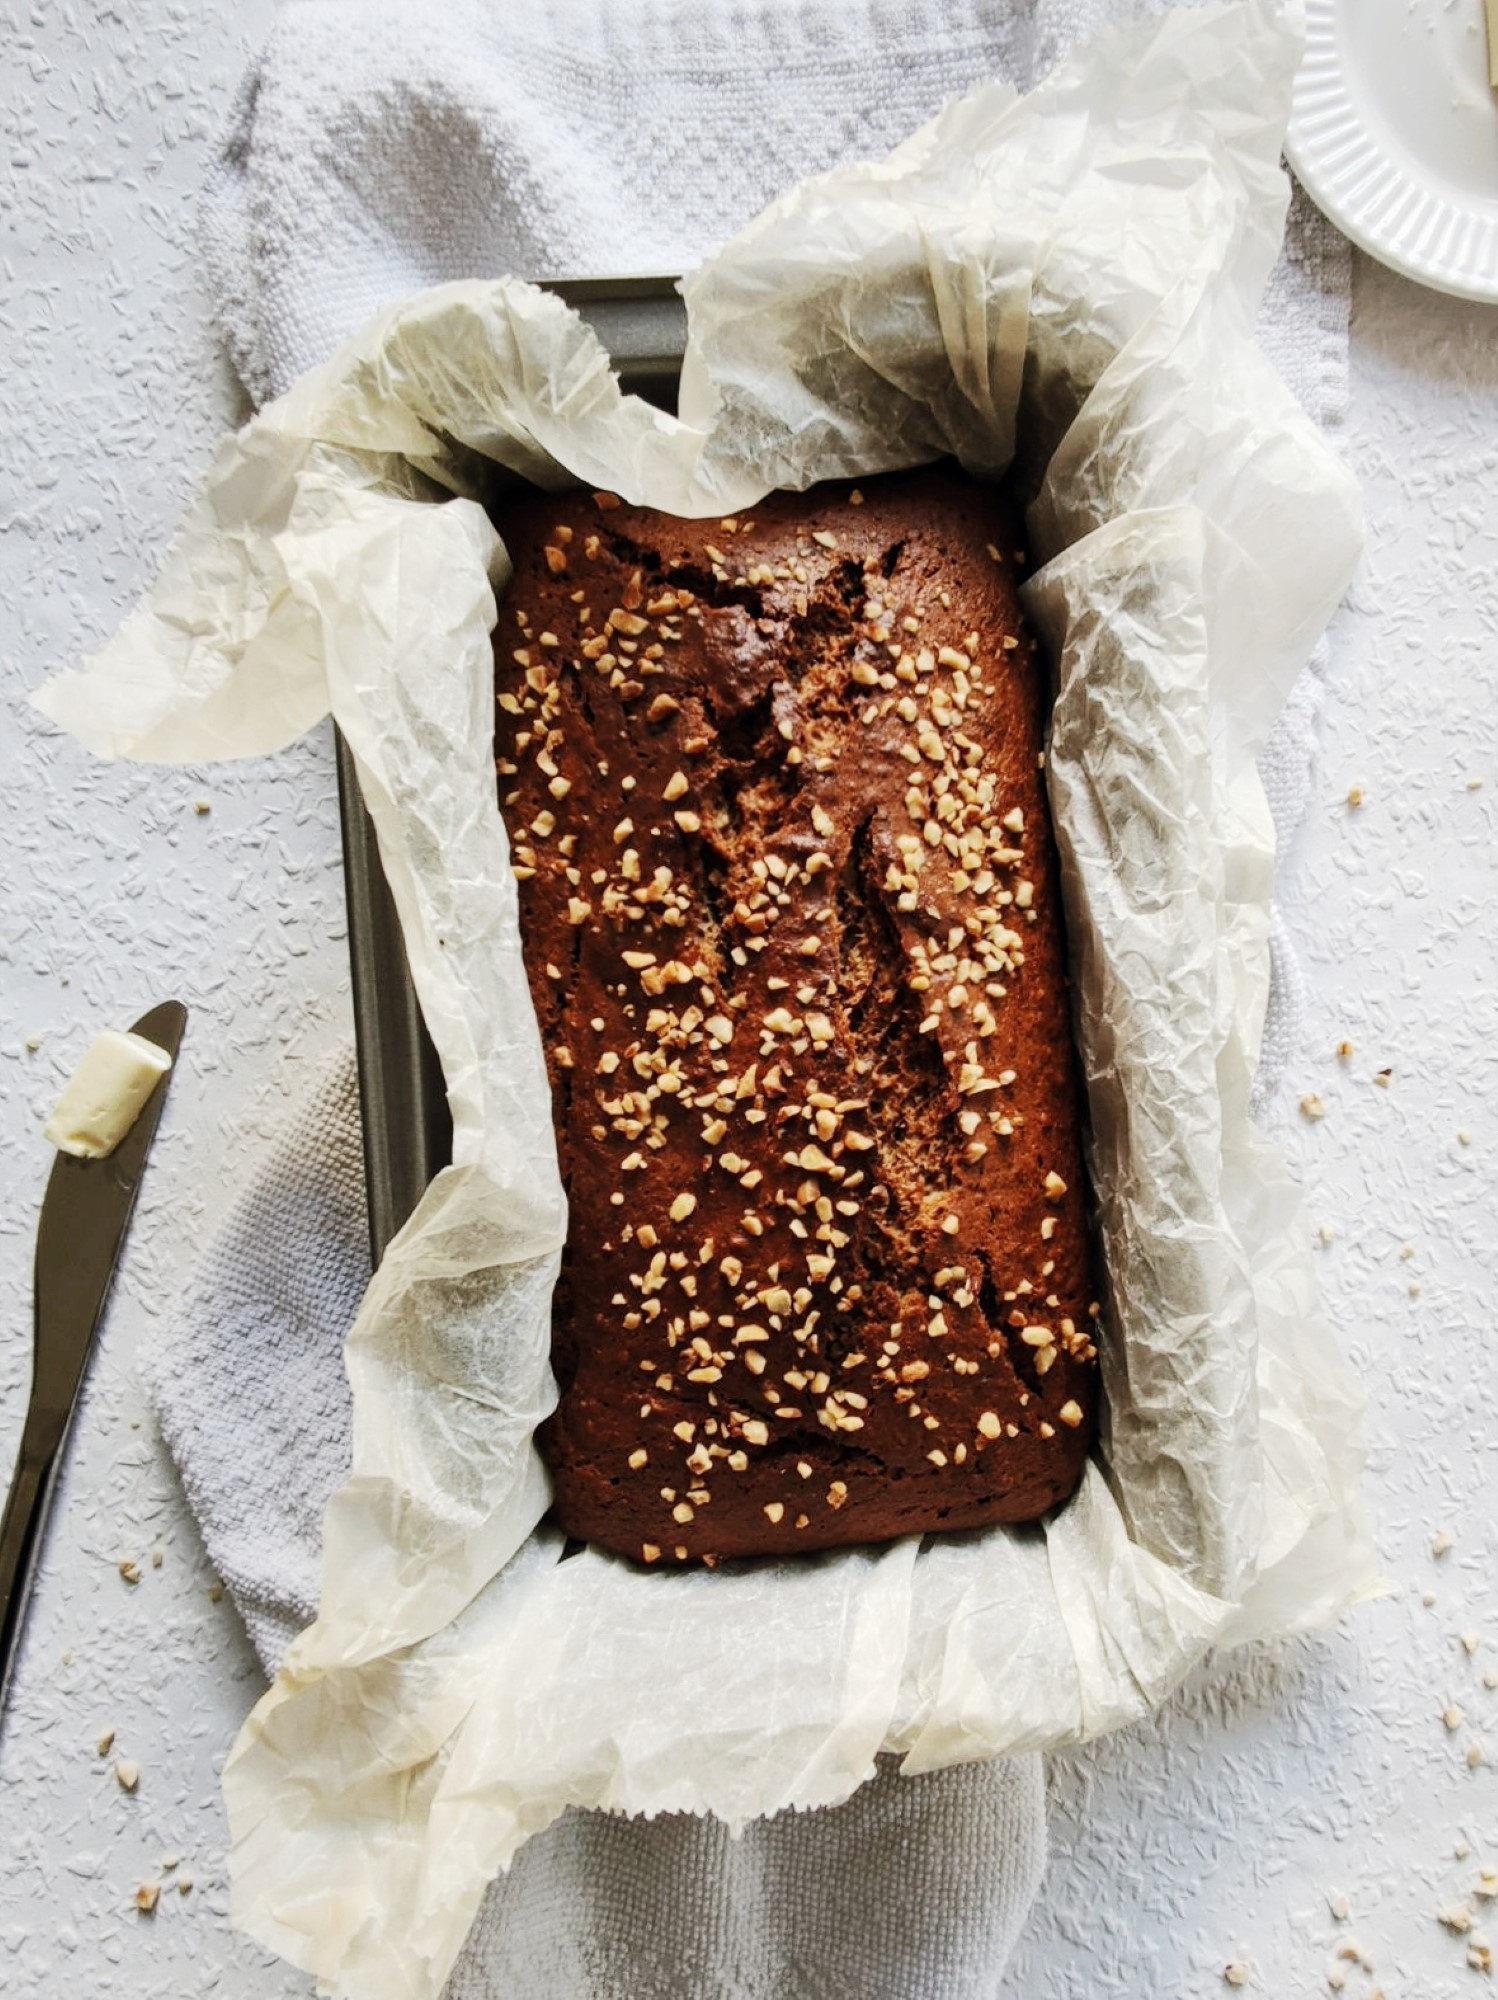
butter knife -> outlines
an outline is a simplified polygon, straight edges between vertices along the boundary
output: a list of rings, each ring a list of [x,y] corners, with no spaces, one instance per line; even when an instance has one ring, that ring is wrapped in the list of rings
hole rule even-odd
[[[40,1216],[34,1272],[34,1351],[31,1393],[16,1467],[0,1529],[0,1715],[3,1710],[56,1477],[80,1388],[172,1074],[165,1072],[121,1143],[102,1160],[57,1154]],[[185,1007],[172,1000],[149,1010],[132,1030],[176,1057],[186,1019]]]

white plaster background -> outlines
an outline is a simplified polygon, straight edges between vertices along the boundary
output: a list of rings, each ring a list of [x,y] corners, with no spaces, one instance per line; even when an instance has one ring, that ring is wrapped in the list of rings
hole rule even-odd
[[[84,1404],[0,1750],[0,1993],[15,2000],[302,2000],[310,1988],[229,1930],[217,1768],[260,1683],[232,1610],[221,1602],[150,1425],[132,1366],[236,1186],[324,1053],[349,1029],[333,769],[326,735],[251,767],[158,772],[94,765],[22,705],[44,673],[104,637],[142,583],[220,428],[238,416],[193,255],[193,203],[208,143],[271,6],[49,0],[0,11],[0,1215],[0,1465],[8,1465],[25,1398],[33,1218],[48,1162],[37,1128],[58,1084],[91,1032],[175,993],[193,1009],[187,1043]],[[1335,1232],[1321,1253],[1326,1299],[1373,1397],[1371,1499],[1393,1593],[1328,1639],[1229,1660],[1201,1673],[1155,1724],[1053,1764],[1053,1866],[1005,2000],[1212,1996],[1235,1959],[1271,2000],[1326,1994],[1331,1970],[1359,2000],[1446,2000],[1485,1989],[1436,1917],[1498,1852],[1498,1616],[1492,1587],[1498,1487],[1491,1301],[1498,1296],[1498,998],[1493,942],[1498,791],[1498,314],[1436,298],[1360,259],[1356,267],[1352,412],[1344,444],[1369,498],[1369,558],[1337,631],[1313,811],[1289,868],[1309,917],[1300,927],[1311,997],[1299,1059],[1274,1117],[1303,1173],[1312,1221]],[[109,1728],[142,1775],[127,1797],[94,1743]],[[131,1895],[149,1877],[168,1883],[154,1918],[136,1914]],[[160,1861],[175,1853],[195,1886],[179,1897]],[[1294,1106],[1312,1088],[1329,1114],[1310,1126]],[[1332,1955],[1352,1937],[1374,1969]],[[144,1569],[133,1589],[115,1567],[128,1554]],[[1444,1559],[1429,1550],[1439,1527],[1458,1538]]]

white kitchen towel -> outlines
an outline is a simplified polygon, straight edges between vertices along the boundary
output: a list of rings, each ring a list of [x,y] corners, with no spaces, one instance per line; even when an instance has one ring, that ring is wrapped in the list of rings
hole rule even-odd
[[[288,0],[243,87],[204,201],[204,244],[216,306],[231,355],[253,399],[275,396],[383,304],[454,277],[592,275],[686,270],[798,178],[889,150],[953,95],[999,72],[1023,86],[1087,31],[1161,4],[1134,0],[561,0],[503,13],[461,0]],[[574,1812],[524,1849],[511,1875],[492,1889],[449,1991],[458,2000],[978,2000],[993,1995],[1041,1875],[1045,1832],[1039,1759],[1024,1758],[903,1781],[888,1770],[841,1809],[768,1821],[733,1842],[717,1824],[671,1818],[647,1825]],[[152,1368],[153,1400],[208,1546],[268,1669],[315,1610],[321,1508],[348,1464],[349,1406],[340,1346],[368,1273],[352,1055],[336,1064],[264,1165],[203,1265]],[[1260,330],[1266,349],[1313,416],[1335,426],[1346,402],[1347,248],[1298,195]],[[1314,661],[1264,758],[1264,777],[1284,850],[1308,799],[1320,681]],[[1291,910],[1276,926],[1274,985],[1258,1094],[1266,1104],[1297,1037]]]
[[[1114,21],[1164,9],[1164,0],[562,0],[506,12],[463,0],[289,0],[243,84],[203,201],[203,241],[216,308],[231,358],[256,402],[275,396],[380,308],[428,285],[464,277],[594,275],[687,270],[798,179],[893,148],[949,97],[999,73],[1024,88],[1074,42]],[[1350,249],[1297,189],[1282,257],[1267,290],[1258,335],[1309,414],[1335,428],[1346,410]],[[1263,771],[1284,856],[1308,800],[1326,655],[1320,649],[1265,754]],[[1256,1109],[1267,1109],[1298,1041],[1300,984],[1292,947],[1295,916],[1282,894]]]
[[[843,1807],[762,1821],[734,1840],[720,1823],[673,1815],[649,1823],[574,1811],[529,1843],[490,1892],[448,1987],[448,2000],[991,2000],[1040,1882],[1045,1850],[1042,1761],[1033,1755],[902,1780],[890,1765]],[[351,1404],[340,1349],[369,1273],[355,1062],[351,1048],[332,1061],[233,1209],[146,1371],[153,1404],[210,1552],[268,1671],[316,1609],[321,1511],[348,1467]]]

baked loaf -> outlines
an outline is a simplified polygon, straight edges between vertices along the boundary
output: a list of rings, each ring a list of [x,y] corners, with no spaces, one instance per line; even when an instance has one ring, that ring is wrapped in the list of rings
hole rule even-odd
[[[497,626],[497,773],[520,888],[522,937],[552,1085],[571,1230],[553,1317],[560,1406],[539,1441],[554,1479],[554,1517],[572,1536],[641,1561],[714,1561],[1035,1518],[1072,1492],[1089,1446],[1096,1389],[1093,1301],[1060,900],[1042,771],[1047,678],[1016,601],[1023,559],[1015,513],[998,493],[941,468],[772,496],[741,518],[694,523],[627,507],[608,495],[529,496],[494,512],[516,570]]]

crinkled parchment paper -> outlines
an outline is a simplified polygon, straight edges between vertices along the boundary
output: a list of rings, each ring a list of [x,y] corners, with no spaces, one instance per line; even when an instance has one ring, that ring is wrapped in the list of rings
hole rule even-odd
[[[594,337],[556,300],[515,281],[444,286],[388,313],[223,447],[153,589],[94,661],[43,690],[41,706],[101,754],[164,760],[240,756],[284,744],[331,710],[353,747],[454,1108],[455,1152],[374,1278],[347,1349],[355,1397],[354,1471],[329,1509],[322,1610],[249,1720],[226,1770],[238,1922],[345,1996],[425,2000],[437,1993],[490,1877],[569,1804],[749,1817],[844,1799],[893,1748],[911,1770],[1087,1737],[1143,1714],[1215,1643],[1327,1622],[1375,1583],[1358,1500],[1359,1399],[1319,1313],[1296,1191],[1246,1111],[1267,987],[1272,831],[1253,759],[1350,574],[1360,540],[1356,491],[1250,342],[1256,302],[1277,250],[1287,194],[1277,157],[1299,36],[1269,0],[1245,0],[1106,37],[1025,98],[996,85],[954,104],[883,163],[834,173],[780,201],[686,284],[692,334],[678,421],[621,397]],[[490,631],[506,559],[471,491],[479,459],[495,459],[547,487],[580,480],[675,513],[743,510],[767,491],[951,454],[983,477],[1019,461],[1033,479],[1031,603],[1059,668],[1050,777],[1063,855],[1107,1270],[1107,1437],[1076,1498],[1044,1524],[707,1573],[650,1573],[589,1551],[563,1562],[531,1433],[552,1404],[547,1317],[566,1217],[493,777]]]

